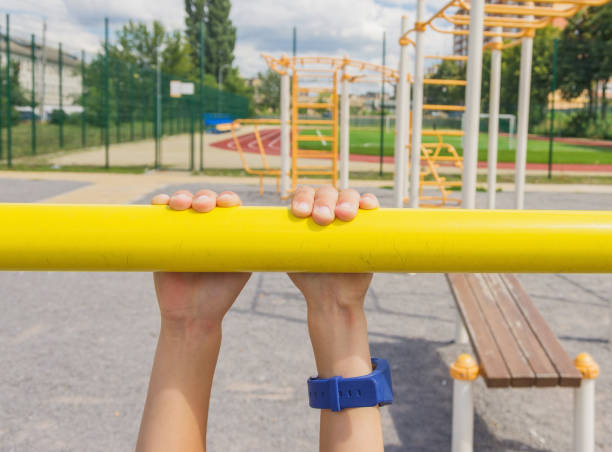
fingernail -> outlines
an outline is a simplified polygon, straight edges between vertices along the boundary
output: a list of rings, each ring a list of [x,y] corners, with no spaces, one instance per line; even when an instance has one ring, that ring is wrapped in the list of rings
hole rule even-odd
[[[192,202],[197,203],[207,203],[210,201],[210,197],[206,195],[203,195],[199,196]]]
[[[304,213],[308,213],[310,208],[310,206],[305,202],[300,202],[295,204],[294,205],[294,209],[299,212]]]
[[[339,204],[338,203],[337,208],[344,210],[351,210],[352,208],[351,204],[347,202],[343,202]]]
[[[183,194],[173,195],[172,199],[176,201],[177,200],[182,200],[189,201],[189,197],[187,195]]]
[[[222,194],[216,198],[219,200],[227,200],[231,199],[231,195],[227,194]]]
[[[331,211],[329,207],[325,206],[320,206],[314,208],[315,213],[321,216],[328,217],[329,217],[333,216]]]

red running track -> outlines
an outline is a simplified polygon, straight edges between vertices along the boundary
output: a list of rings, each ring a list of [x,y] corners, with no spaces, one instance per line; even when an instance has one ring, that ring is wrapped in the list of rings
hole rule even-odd
[[[280,129],[266,129],[259,132],[266,155],[280,155]],[[560,171],[595,172],[608,172],[612,173],[612,164],[553,164],[553,170]],[[254,133],[248,133],[238,138],[244,152],[259,153],[257,141]],[[379,157],[375,155],[350,154],[350,161],[375,163],[379,162]],[[212,146],[222,149],[236,151],[236,148],[232,138],[213,143]],[[546,163],[527,163],[527,169],[532,170],[547,170],[548,167]],[[499,162],[497,166],[500,169],[514,169],[515,165],[514,162]],[[395,159],[391,156],[386,156],[382,158],[384,163],[393,163]],[[487,161],[479,161],[478,168],[487,168]]]

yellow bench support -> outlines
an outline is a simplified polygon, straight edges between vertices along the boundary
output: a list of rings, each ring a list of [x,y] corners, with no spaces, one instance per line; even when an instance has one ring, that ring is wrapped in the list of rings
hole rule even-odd
[[[172,211],[164,206],[131,206],[0,204],[3,231],[0,235],[0,270],[183,271],[303,271],[336,272],[587,272],[612,273],[612,212],[582,211],[538,211],[399,209],[382,209],[375,211],[361,211],[354,221],[347,223],[338,220],[328,227],[317,226],[312,219],[297,219],[283,207],[255,207],[219,208],[205,215],[191,211]]]

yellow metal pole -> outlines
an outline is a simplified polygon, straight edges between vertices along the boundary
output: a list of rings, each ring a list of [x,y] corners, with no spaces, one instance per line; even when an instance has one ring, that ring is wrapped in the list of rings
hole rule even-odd
[[[0,216],[3,220],[3,232],[0,236],[0,270],[177,271],[304,271],[327,272],[586,272],[612,273],[612,212],[582,211],[540,211],[385,209],[361,211],[355,220],[347,223],[338,220],[326,227],[317,226],[311,219],[298,219],[281,207],[255,207],[219,208],[205,214],[189,211],[173,211],[164,206],[124,206],[0,204]]]

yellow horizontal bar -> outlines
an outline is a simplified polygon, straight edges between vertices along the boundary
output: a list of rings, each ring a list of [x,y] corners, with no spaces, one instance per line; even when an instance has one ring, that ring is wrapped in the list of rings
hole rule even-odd
[[[333,141],[336,139],[332,136],[326,136],[320,135],[322,136],[314,135],[300,135],[296,136],[296,141],[309,141],[313,142],[326,141]]]
[[[439,55],[441,56],[435,55],[425,55],[426,60],[427,59],[437,59],[441,60],[458,61],[467,61],[468,57],[464,55]]]
[[[422,130],[422,136],[463,136],[464,132],[462,130],[442,129],[436,129],[434,130]]]
[[[466,83],[467,84],[465,80],[443,79],[425,79],[423,80],[424,84],[435,85],[457,86],[466,86]]]
[[[423,105],[423,109],[425,110],[456,111],[465,111],[465,106],[450,105],[432,104],[425,104],[427,105]]]
[[[329,103],[296,103],[296,107],[299,108],[323,109],[332,109],[334,105],[335,104]]]
[[[193,211],[173,211],[164,206],[125,206],[0,204],[3,231],[0,235],[0,270],[167,271],[305,271],[328,272],[535,272],[612,273],[612,211],[543,211],[388,209],[360,212],[354,221],[348,223],[337,220],[327,227],[318,226],[310,219],[298,219],[282,207],[254,207],[220,208],[204,215]]]

